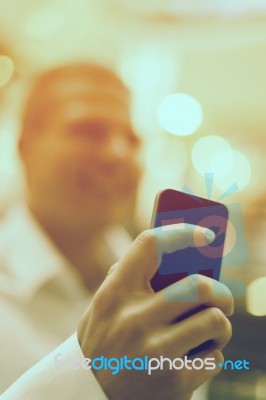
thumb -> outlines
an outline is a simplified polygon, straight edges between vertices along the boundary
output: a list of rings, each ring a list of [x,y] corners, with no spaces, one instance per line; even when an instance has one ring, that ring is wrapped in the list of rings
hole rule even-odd
[[[169,225],[143,231],[135,240],[129,248],[123,258],[119,261],[115,270],[116,279],[121,279],[121,284],[126,285],[126,288],[132,287],[138,287],[147,288],[147,284],[155,274],[161,262],[163,254],[173,252],[190,247],[199,247],[206,246],[214,240],[215,236],[214,232],[209,229],[194,225],[180,223],[182,224]]]

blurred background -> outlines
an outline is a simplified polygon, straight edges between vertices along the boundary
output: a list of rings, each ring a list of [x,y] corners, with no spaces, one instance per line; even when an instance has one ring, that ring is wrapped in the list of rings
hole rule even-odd
[[[199,195],[208,196],[215,200],[222,196],[224,203],[239,203],[242,208],[247,246],[248,260],[228,274],[230,278],[241,275],[247,286],[247,296],[237,300],[237,311],[234,318],[234,337],[227,351],[227,357],[251,360],[252,370],[222,373],[208,390],[210,399],[266,399],[265,348],[266,315],[265,240],[265,181],[266,78],[266,0],[203,0],[199,2],[191,0],[70,0],[0,1],[0,211],[23,194],[23,180],[16,150],[17,135],[19,128],[21,107],[36,74],[50,67],[79,60],[93,61],[114,68],[133,92],[132,117],[135,126],[144,143],[143,158],[145,165],[145,172],[139,194],[135,218],[140,230],[149,225],[155,193],[167,187],[189,190]],[[210,178],[213,184],[211,194],[208,190]]]

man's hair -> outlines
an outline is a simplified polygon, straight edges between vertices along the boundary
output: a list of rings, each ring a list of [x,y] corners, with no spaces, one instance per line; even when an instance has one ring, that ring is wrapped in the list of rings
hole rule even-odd
[[[71,92],[73,84],[84,87],[84,81],[87,81],[88,89],[96,87],[100,95],[100,88],[110,86],[113,90],[122,91],[124,95],[129,96],[129,92],[127,88],[115,72],[103,66],[90,63],[79,63],[77,64],[71,64],[57,67],[44,72],[36,78],[32,89],[25,105],[21,120],[22,124],[21,129],[21,137],[40,131],[51,114],[56,108],[56,93],[66,95]]]

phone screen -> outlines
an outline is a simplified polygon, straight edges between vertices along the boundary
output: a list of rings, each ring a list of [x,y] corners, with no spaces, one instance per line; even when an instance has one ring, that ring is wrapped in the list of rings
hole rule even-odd
[[[181,279],[193,274],[201,274],[219,280],[222,260],[225,236],[228,217],[228,211],[225,205],[220,203],[171,189],[168,189],[161,192],[156,196],[151,225],[152,228],[166,226],[181,223],[197,225],[208,228],[214,231],[216,236],[213,242],[208,245],[201,247],[191,247],[174,252],[170,254],[163,254],[161,262],[156,273],[151,281],[151,285],[154,291],[158,291]]]

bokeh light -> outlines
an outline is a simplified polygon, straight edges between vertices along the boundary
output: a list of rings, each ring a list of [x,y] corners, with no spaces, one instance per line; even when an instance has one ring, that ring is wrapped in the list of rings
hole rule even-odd
[[[266,277],[262,277],[262,278],[257,279],[250,283],[247,288],[247,311],[251,314],[257,316],[266,316]]]
[[[158,54],[150,49],[146,49],[146,51],[142,53],[136,55],[132,54],[123,60],[121,64],[121,74],[126,83],[131,87],[136,89],[140,88],[141,91],[153,88],[155,84],[159,82],[162,75],[163,66],[160,59],[158,59]]]
[[[202,108],[198,101],[194,98],[186,94],[182,93],[177,93],[168,96],[164,98],[158,108],[157,115],[160,124],[163,129],[169,133],[179,136],[186,136],[194,133],[198,129],[202,122],[203,118]]]
[[[207,173],[214,173],[214,181],[216,185],[220,190],[225,191],[234,183],[236,184],[239,190],[247,186],[251,179],[251,168],[250,163],[246,156],[239,151],[232,149],[230,144],[223,138],[217,135],[212,135],[201,138],[197,141],[192,150],[192,161],[195,168],[201,175],[205,175]]]
[[[7,84],[11,78],[13,74],[14,70],[14,66],[13,62],[10,57],[4,55],[0,55],[0,87],[1,87]]]
[[[197,171],[203,175],[207,172],[211,172],[214,173],[216,178],[223,176],[227,173],[232,165],[233,161],[233,156],[232,149],[230,145],[226,140],[221,137],[217,135],[212,135],[201,138],[197,141],[193,147],[192,152],[192,160],[193,164]]]
[[[229,169],[225,175],[218,177],[215,181],[216,184],[221,190],[225,191],[232,183],[236,183],[239,189],[240,190],[246,187],[250,183],[251,177],[251,168],[250,163],[246,156],[241,152],[236,150],[232,150],[232,155],[233,161]]]

